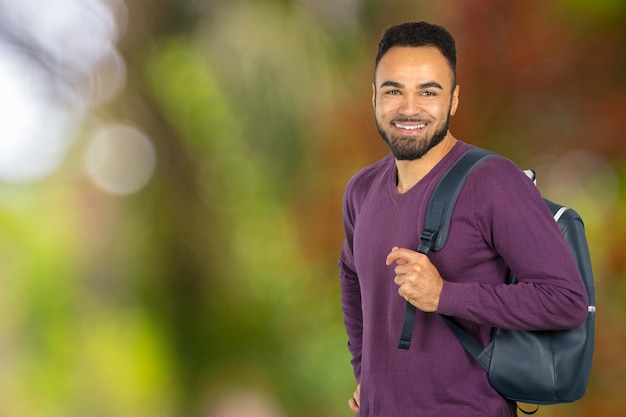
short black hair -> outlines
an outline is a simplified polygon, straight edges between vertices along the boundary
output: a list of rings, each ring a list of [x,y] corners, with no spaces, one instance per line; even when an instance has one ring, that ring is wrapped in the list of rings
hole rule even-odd
[[[454,38],[444,27],[437,25],[421,21],[422,22],[409,22],[403,23],[389,27],[385,30],[378,45],[378,50],[375,61],[375,70],[378,66],[379,62],[388,50],[395,46],[408,46],[412,47],[431,46],[436,48],[441,52],[448,62],[453,74],[453,89],[456,82],[456,65],[457,61],[456,50],[456,44]]]

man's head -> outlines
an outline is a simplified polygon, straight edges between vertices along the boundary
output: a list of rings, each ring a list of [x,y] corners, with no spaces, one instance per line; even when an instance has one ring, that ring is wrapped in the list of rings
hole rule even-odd
[[[449,133],[450,116],[454,114],[458,105],[459,88],[456,84],[455,68],[456,64],[456,51],[452,36],[442,27],[422,22],[418,23],[406,23],[388,28],[380,42],[377,56],[372,98],[376,116],[376,126],[382,138],[389,146],[397,160],[414,160],[419,159],[445,139]]]

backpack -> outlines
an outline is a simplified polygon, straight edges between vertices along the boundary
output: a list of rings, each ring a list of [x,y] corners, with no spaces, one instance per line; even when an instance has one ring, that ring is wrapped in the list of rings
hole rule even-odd
[[[581,398],[585,393],[590,372],[594,346],[595,297],[594,281],[589,252],[582,219],[575,211],[544,199],[566,240],[575,259],[586,288],[589,302],[587,319],[580,328],[568,330],[544,331],[519,331],[495,329],[490,343],[484,348],[454,323],[450,317],[441,316],[466,349],[488,373],[489,384],[506,399],[529,404],[554,404],[572,402]],[[498,155],[479,148],[472,148],[459,158],[442,177],[432,194],[427,208],[424,229],[420,237],[421,243],[417,251],[424,254],[442,249],[446,242],[453,208],[470,172],[484,160]],[[416,308],[407,302],[402,332],[398,348],[409,349]],[[534,172],[526,171],[527,175],[534,181]],[[514,285],[517,281],[514,276],[509,284]],[[530,415],[538,410],[529,412],[521,410]]]

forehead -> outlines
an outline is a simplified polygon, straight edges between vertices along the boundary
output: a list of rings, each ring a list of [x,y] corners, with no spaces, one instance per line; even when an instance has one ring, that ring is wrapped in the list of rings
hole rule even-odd
[[[386,81],[393,81],[405,84],[411,84],[415,83],[420,84],[424,82],[435,81],[440,83],[444,88],[451,87],[453,76],[452,70],[443,54],[437,48],[429,46],[416,47],[404,46],[396,46],[389,49],[381,58],[375,73],[375,77],[376,85],[378,86]]]

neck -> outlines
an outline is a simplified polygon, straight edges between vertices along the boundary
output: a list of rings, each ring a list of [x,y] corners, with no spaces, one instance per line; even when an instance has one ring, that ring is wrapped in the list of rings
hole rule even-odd
[[[404,194],[409,190],[430,172],[448,153],[453,148],[457,141],[449,132],[444,139],[437,145],[428,151],[422,158],[410,161],[400,160],[396,160],[396,164],[398,173],[398,177],[397,190],[399,194]]]

